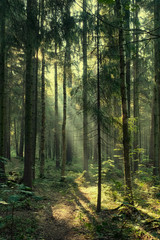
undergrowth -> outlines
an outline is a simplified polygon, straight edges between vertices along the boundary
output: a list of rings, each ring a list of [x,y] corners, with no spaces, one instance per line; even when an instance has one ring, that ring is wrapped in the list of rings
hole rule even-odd
[[[89,176],[86,180],[80,165],[76,164],[67,166],[67,174],[65,183],[60,181],[60,170],[55,170],[52,161],[47,159],[45,177],[43,180],[38,178],[38,172],[32,190],[21,184],[16,183],[17,179],[21,178],[23,169],[21,160],[14,159],[7,164],[7,171],[9,180],[6,185],[1,185],[0,192],[0,240],[41,239],[39,220],[36,216],[38,209],[44,207],[47,202],[52,201],[52,193],[57,193],[57,199],[54,200],[56,205],[61,197],[66,199],[69,204],[76,204],[82,196],[87,203],[88,209],[79,210],[79,220],[86,230],[86,234],[92,235],[92,239],[120,239],[124,240],[145,239],[160,239],[160,185],[154,185],[152,177],[152,168],[147,168],[143,160],[139,167],[139,171],[133,176],[133,186],[134,206],[127,205],[124,200],[124,190],[123,171],[114,165],[114,161],[110,160],[103,162],[102,179],[102,213],[96,214],[97,188],[97,165],[90,163]],[[86,221],[86,215],[89,210],[93,213],[91,219]],[[8,174],[11,170],[16,174]]]

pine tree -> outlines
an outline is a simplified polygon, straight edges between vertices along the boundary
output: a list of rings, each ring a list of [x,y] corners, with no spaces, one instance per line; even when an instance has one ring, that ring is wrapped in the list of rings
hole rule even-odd
[[[85,172],[86,178],[88,175],[88,132],[87,111],[87,74],[87,11],[86,13],[87,5],[87,0],[83,0],[83,41],[82,39],[83,43],[83,169]]]
[[[34,56],[35,50],[35,46],[36,26],[36,13],[35,9],[37,8],[37,4],[36,0],[27,0],[27,22],[26,43],[26,71],[25,100],[25,151],[24,172],[24,184],[30,187],[32,187],[32,182],[33,178],[32,174],[33,154],[33,150],[32,146],[33,140],[32,142],[33,137],[32,132],[33,128],[32,121],[32,108],[33,110],[32,103],[32,96],[33,90],[32,92],[33,84],[32,70],[33,64],[32,57]]]
[[[4,162],[2,158],[4,155],[4,106],[5,82],[5,46],[6,48],[5,39],[5,27],[6,9],[6,1],[4,0],[2,0],[0,4],[0,182],[4,182],[6,178],[5,173],[5,169]]]
[[[124,51],[124,41],[123,32],[122,15],[121,2],[120,0],[116,0],[117,18],[118,16],[119,24],[119,46],[120,66],[120,81],[121,81],[120,85],[122,102],[122,119],[123,137],[123,141],[124,161],[124,173],[125,181],[126,195],[126,199],[129,203],[133,204],[132,187],[131,177],[130,160],[129,156],[130,144],[130,139],[128,127],[128,116],[127,107],[126,88],[125,77],[125,73],[124,68],[125,70]]]

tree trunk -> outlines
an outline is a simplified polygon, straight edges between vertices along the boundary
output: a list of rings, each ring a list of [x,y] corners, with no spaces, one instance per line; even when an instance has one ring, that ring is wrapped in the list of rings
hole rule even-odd
[[[10,132],[11,132],[10,125],[10,98],[9,93],[8,95],[9,89],[8,76],[7,77],[6,79],[5,77],[5,84],[4,89],[5,87],[4,100],[4,124],[5,122],[4,127],[4,157],[10,160]],[[7,73],[5,74],[8,75]]]
[[[154,121],[153,126],[154,124],[154,153],[153,170],[153,176],[158,176],[158,164],[159,166],[158,162],[159,146],[158,147],[159,141],[159,134],[158,129],[159,131],[158,122],[158,91],[157,86],[155,83],[154,90]]]
[[[25,151],[24,172],[24,184],[30,187],[32,187],[32,173],[33,153],[33,148],[32,143],[33,145],[32,136],[33,138],[32,132],[33,128],[32,121],[32,108],[33,110],[32,103],[32,89],[33,85],[32,66],[32,56],[34,56],[35,42],[36,30],[35,32],[36,19],[35,15],[36,11],[35,10],[37,6],[36,1],[37,0],[27,0],[27,20],[26,41],[26,80],[25,101]]]
[[[131,50],[130,41],[130,31],[129,33],[130,25],[130,9],[129,11],[130,4],[130,0],[125,0],[124,3],[125,14],[124,18],[125,22],[125,26],[124,27],[129,31],[126,31],[126,37],[125,35],[126,45],[126,77],[127,93],[127,100],[128,114],[128,118],[130,118],[130,97],[131,99],[130,94],[130,80],[131,76],[130,71],[130,64],[131,52],[130,48]]]
[[[88,130],[87,113],[87,13],[86,15],[87,0],[83,0],[83,169],[86,173],[86,176],[88,176]]]
[[[124,49],[123,45],[124,43],[123,32],[121,3],[120,0],[116,0],[116,2],[117,14],[120,25],[119,26],[119,45],[120,65],[120,79],[121,83],[120,86],[121,90],[122,106],[122,114],[123,140],[124,160],[124,171],[126,195],[126,199],[129,203],[133,204],[132,188],[131,179],[130,160],[129,156],[130,144],[130,138],[128,128],[128,119],[127,106],[126,87],[125,78],[125,74],[124,67],[125,69],[124,53]]]
[[[24,111],[25,106],[24,97],[24,87],[25,89],[24,84],[23,82],[23,89],[22,104],[22,111],[21,115],[22,113],[21,118],[21,124],[20,137],[19,152],[19,157],[23,158],[23,154],[24,142],[24,120],[25,116]]]
[[[37,107],[38,91],[38,48],[37,46],[36,54],[33,64],[34,65],[33,70],[33,150],[32,148],[33,152],[33,156],[32,169],[33,180],[35,180],[35,166],[36,150],[36,146],[37,130]]]
[[[54,64],[55,76],[55,132],[54,136],[55,150],[56,164],[56,168],[59,169],[60,165],[60,148],[59,131],[59,127],[58,122],[59,118],[58,113],[58,85],[57,70],[58,70],[57,67],[57,60]],[[57,45],[55,42],[55,54],[57,58]]]
[[[65,179],[65,174],[66,158],[66,108],[67,110],[66,101],[66,74],[67,58],[67,53],[65,52],[64,68],[63,85],[63,116],[62,133],[62,157],[61,174],[61,181],[64,181]],[[66,50],[67,52],[67,49]]]
[[[4,0],[2,0],[0,4],[0,178],[0,182],[5,182],[6,178],[5,173],[5,168],[3,160],[1,158],[2,157],[4,156],[4,95],[5,77],[5,23],[6,1]]]
[[[42,46],[42,79],[41,96],[41,109],[42,113],[41,120],[41,136],[40,153],[40,178],[44,178],[45,160],[45,61],[44,46]],[[43,41],[44,35],[44,0],[41,1],[42,7],[41,24],[41,29],[42,39]]]
[[[133,88],[134,92],[133,91],[134,103],[134,110],[135,128],[133,145],[134,153],[133,157],[134,161],[133,168],[134,166],[134,172],[136,172],[138,171],[139,157],[138,149],[139,145],[139,91],[139,53],[138,55],[139,47],[139,39],[138,32],[137,32],[139,20],[138,19],[138,8],[136,8],[134,20],[135,29],[135,33],[133,37],[135,42],[136,42],[135,47],[135,56],[133,61],[134,79],[134,84]],[[134,1],[133,2],[134,4]]]
[[[102,169],[101,162],[101,137],[100,120],[100,113],[101,109],[100,102],[100,69],[99,52],[99,3],[97,3],[97,125],[98,147],[98,189],[97,206],[97,212],[100,212],[101,210],[101,167]]]
[[[44,50],[42,50],[42,87],[41,92],[42,90],[41,95],[41,105],[42,103],[41,107],[42,111],[41,122],[41,137],[40,154],[40,178],[44,178],[45,159],[45,63],[44,54]]]
[[[155,107],[155,125],[154,127],[155,131],[154,135],[155,133],[155,162],[157,162],[155,168],[159,167],[158,172],[160,177],[160,174],[160,135],[160,115],[159,117],[160,111],[160,38],[158,37],[155,40],[155,46],[154,44],[155,50],[155,78],[157,94],[156,93],[157,99],[157,105],[155,101],[155,103],[157,107],[157,111]],[[155,34],[158,36],[160,35],[160,30],[159,26],[160,18],[160,11],[159,13],[160,4],[159,0],[154,0],[154,24]],[[158,155],[158,163],[156,159],[157,158],[156,155]],[[155,170],[155,174],[157,172],[156,168]],[[155,129],[157,128],[158,130]]]
[[[14,130],[15,142],[16,152],[16,156],[18,156],[18,135],[17,137],[18,133],[17,135],[17,129],[16,118],[14,118]]]
[[[155,158],[154,160],[154,121],[155,105],[155,98],[156,90],[154,85],[153,96],[152,106],[151,121],[150,134],[149,149],[149,162],[150,166],[153,166]]]
[[[10,134],[11,130],[10,125],[10,97],[7,96],[6,99],[7,97],[6,102],[6,117],[5,132],[5,137],[4,141],[5,139],[4,146],[4,157],[5,157],[10,160],[11,158],[10,143]]]

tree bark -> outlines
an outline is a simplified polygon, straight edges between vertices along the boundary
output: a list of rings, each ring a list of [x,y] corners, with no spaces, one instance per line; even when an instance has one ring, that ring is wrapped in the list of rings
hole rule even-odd
[[[138,149],[139,145],[139,53],[138,55],[139,47],[139,38],[137,28],[138,30],[138,22],[139,24],[138,15],[138,8],[136,8],[134,19],[135,31],[135,33],[133,37],[135,42],[135,53],[134,51],[135,56],[133,62],[134,80],[133,90],[134,114],[135,124],[134,138],[133,145],[134,153],[133,157],[134,161],[133,168],[134,166],[134,172],[136,172],[138,171],[139,157]],[[135,3],[133,0],[133,4]]]
[[[57,69],[58,71],[57,60],[54,64],[55,76],[55,132],[54,136],[55,150],[56,164],[56,168],[59,169],[60,165],[60,148],[59,131],[59,127],[58,122],[59,118],[58,111],[58,84]],[[55,54],[57,58],[57,43],[55,43]]]
[[[87,0],[83,0],[83,169],[86,173],[86,176],[88,176],[88,131],[87,114],[87,13],[86,15]]]
[[[44,178],[45,160],[45,60],[44,47],[43,45],[41,50],[42,54],[42,75],[41,96],[41,109],[42,113],[41,120],[41,136],[40,153],[40,178]],[[41,29],[42,41],[44,38],[44,0],[42,0],[41,3],[42,10],[41,21]]]
[[[131,80],[130,67],[131,52],[130,47],[131,49],[130,42],[130,30],[129,32],[130,26],[130,9],[129,11],[130,4],[130,0],[125,0],[124,3],[125,15],[124,17],[125,23],[124,27],[127,29],[125,38],[126,42],[126,77],[127,93],[127,100],[128,114],[128,118],[130,118],[130,97],[131,99],[130,94],[130,87],[131,83],[130,85]]]
[[[100,113],[101,109],[100,100],[100,69],[99,52],[99,3],[97,3],[97,114],[98,112],[97,119],[97,125],[98,147],[98,189],[97,206],[97,212],[100,212],[101,210],[101,171],[102,167],[101,158],[101,136],[100,119]]]
[[[45,66],[44,51],[42,53],[42,82],[41,103],[42,116],[41,117],[41,137],[40,154],[40,178],[44,178],[45,159],[45,72],[44,74],[45,70]]]
[[[5,182],[6,178],[5,173],[5,168],[3,160],[1,158],[2,157],[4,156],[4,105],[5,83],[5,43],[5,21],[6,5],[6,1],[4,0],[2,0],[0,5],[0,183],[3,182]]]
[[[9,93],[9,88],[8,77],[9,73],[8,75],[7,70],[6,68],[6,73],[4,73],[8,76],[5,79],[5,83],[4,90],[5,88],[4,97],[4,114],[3,112],[4,116],[4,157],[8,159],[9,161],[11,157],[10,152],[10,135],[11,131],[10,126],[10,97],[8,93]],[[7,63],[6,64],[7,66]]]
[[[36,55],[34,59],[33,66],[34,64],[33,71],[33,150],[32,148],[33,152],[33,156],[32,169],[33,180],[35,180],[35,165],[36,151],[36,147],[37,131],[37,108],[38,92],[38,47],[37,45],[36,54]]]
[[[11,159],[10,144],[11,146],[10,141],[10,134],[11,130],[10,125],[10,96],[8,96],[8,93],[5,97],[5,124],[4,128],[5,126],[4,142],[4,157],[8,159],[9,160]]]
[[[67,58],[67,53],[65,52],[64,68],[63,85],[63,116],[62,133],[62,157],[61,174],[61,181],[64,181],[65,179],[65,174],[66,158],[66,111],[67,107],[66,102],[66,74]],[[67,52],[67,49],[66,50]]]
[[[122,116],[123,140],[124,160],[124,168],[125,186],[126,200],[131,204],[133,204],[132,185],[131,182],[131,177],[130,160],[129,156],[130,144],[130,138],[128,128],[128,118],[127,105],[126,88],[125,77],[125,73],[124,68],[125,70],[124,52],[124,48],[123,46],[124,42],[123,31],[121,3],[120,0],[116,0],[116,4],[117,12],[118,19],[120,24],[119,25],[119,45],[120,65],[120,82],[121,80],[120,86],[121,90],[122,106]]]
[[[17,122],[15,117],[14,119],[14,132],[15,140],[16,152],[16,156],[18,156],[18,137],[17,134],[18,136],[17,131]]]
[[[34,56],[35,49],[36,27],[36,19],[35,15],[36,11],[35,10],[37,6],[36,1],[37,0],[27,0],[27,21],[26,42],[26,78],[25,99],[25,151],[24,172],[24,176],[23,180],[25,185],[32,188],[32,182],[33,178],[32,174],[33,154],[33,145],[32,147],[33,142],[32,140],[33,136],[32,132],[33,128],[32,117],[32,108],[33,110],[32,101],[32,95],[33,79],[32,72],[33,74],[32,68],[32,64],[33,64],[32,60],[32,56]]]
[[[24,94],[23,92],[22,101],[22,107],[21,120],[21,124],[20,137],[19,152],[19,157],[23,158],[23,154],[24,142],[24,117],[25,119],[24,114],[24,105],[25,107],[24,98]]]
[[[155,92],[155,104],[154,125],[155,123],[154,128],[154,150],[155,154],[154,159],[154,175],[160,174],[160,132],[160,115],[159,117],[160,111],[160,38],[158,37],[154,40],[155,56],[155,64],[154,62],[155,68],[155,84],[156,84],[155,88],[157,92],[156,94]],[[160,2],[158,0],[154,0],[154,25],[155,33],[156,35],[160,35],[159,23],[160,21],[160,14],[159,10],[160,6]],[[158,170],[156,169],[157,167],[158,169]]]
[[[151,117],[151,121],[150,134],[149,149],[149,162],[150,166],[152,166],[154,161],[154,109],[155,105],[154,100],[154,94],[156,93],[153,93],[152,109]]]

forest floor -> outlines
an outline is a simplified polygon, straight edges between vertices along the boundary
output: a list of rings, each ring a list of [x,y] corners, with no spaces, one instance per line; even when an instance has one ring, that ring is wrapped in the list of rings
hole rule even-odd
[[[32,193],[29,189],[24,189],[22,185],[16,184],[6,188],[5,186],[1,188],[0,211],[0,240],[58,240],[112,240],[117,239],[126,240],[143,239],[145,240],[160,239],[160,201],[158,200],[151,205],[146,205],[134,207],[126,204],[117,200],[114,194],[108,191],[104,197],[102,197],[102,209],[101,213],[96,213],[96,202],[97,186],[91,181],[86,182],[82,174],[78,174],[73,172],[69,173],[70,177],[67,177],[66,182],[59,182],[59,173],[57,170],[53,175],[47,174],[47,178],[43,179],[36,179]],[[147,210],[150,208],[155,211]],[[18,172],[15,167],[15,172]]]

